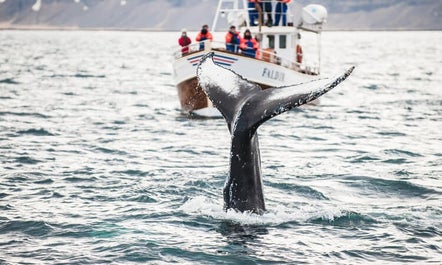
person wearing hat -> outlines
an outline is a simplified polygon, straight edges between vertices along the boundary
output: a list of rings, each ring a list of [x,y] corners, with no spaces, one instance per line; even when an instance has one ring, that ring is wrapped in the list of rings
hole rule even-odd
[[[203,41],[207,40],[212,41],[213,41],[213,37],[211,33],[210,34],[208,25],[203,25],[201,30],[198,34],[195,39],[198,42],[200,42],[200,50],[203,50],[205,46]]]
[[[238,48],[240,44],[241,39],[239,34],[240,33],[236,31],[236,27],[232,25],[227,33],[225,37],[226,45],[226,50],[232,52],[236,53],[238,52]]]
[[[183,56],[189,52],[189,45],[190,45],[192,41],[191,40],[187,35],[187,31],[186,29],[182,29],[182,32],[181,36],[178,41],[179,45],[183,47],[182,48],[181,51]]]
[[[249,57],[255,58],[256,56],[256,51],[258,50],[259,46],[259,45],[256,39],[252,37],[251,33],[249,29],[247,29],[244,33],[244,35],[242,39],[241,40],[240,49],[242,50],[242,54]]]

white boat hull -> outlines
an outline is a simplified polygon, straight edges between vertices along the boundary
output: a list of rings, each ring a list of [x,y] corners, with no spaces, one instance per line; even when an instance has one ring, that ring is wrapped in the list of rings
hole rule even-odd
[[[277,87],[303,83],[318,78],[317,75],[310,74],[303,72],[294,65],[280,65],[274,62],[271,62],[272,58],[266,58],[269,60],[251,58],[240,54],[232,53],[218,49],[213,49],[214,53],[214,60],[217,64],[232,70],[250,81],[258,84],[264,89],[271,87]],[[203,108],[210,107],[210,102],[205,96],[204,92],[198,86],[196,75],[197,66],[201,57],[209,51],[204,50],[188,54],[175,60],[173,65],[175,81],[177,85],[178,93],[183,112],[189,112]]]

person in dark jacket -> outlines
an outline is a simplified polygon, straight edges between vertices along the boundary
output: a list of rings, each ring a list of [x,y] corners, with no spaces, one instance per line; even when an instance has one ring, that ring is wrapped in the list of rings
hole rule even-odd
[[[267,19],[265,23],[265,25],[269,27],[273,26],[272,9],[272,2],[267,0],[261,0],[258,2],[262,2],[260,4],[264,13],[267,15]]]
[[[248,5],[249,15],[250,25],[248,26],[257,26],[259,24],[257,20],[258,20],[258,11],[256,9],[255,2],[258,0],[248,0]]]
[[[183,29],[182,32],[181,36],[178,40],[179,45],[182,46],[181,53],[182,51],[182,55],[184,55],[188,53],[189,51],[189,45],[190,45],[192,41],[191,40],[187,35],[187,30]]]
[[[231,26],[225,37],[226,45],[226,50],[232,52],[237,53],[240,43],[241,39],[239,34],[240,33],[236,31],[236,27],[235,26]]]

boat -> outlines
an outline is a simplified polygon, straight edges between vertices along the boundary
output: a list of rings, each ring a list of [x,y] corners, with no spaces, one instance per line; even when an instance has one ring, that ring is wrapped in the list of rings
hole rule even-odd
[[[285,21],[276,25],[272,21],[274,13],[266,14],[262,7],[271,3],[274,12],[279,1],[269,0],[261,0],[262,5],[243,0],[219,0],[213,22],[210,28],[212,33],[216,32],[220,17],[226,19],[227,31],[229,26],[235,26],[241,36],[247,29],[259,41],[259,47],[254,57],[247,56],[244,51],[227,49],[224,39],[211,41],[207,40],[190,44],[183,54],[182,47],[178,47],[174,54],[174,60],[173,65],[174,77],[182,112],[186,114],[208,117],[215,117],[220,115],[198,84],[196,69],[200,59],[209,52],[214,52],[213,58],[215,63],[232,70],[247,79],[259,85],[264,89],[302,83],[318,78],[320,74],[320,35],[327,16],[327,11],[324,6],[312,4],[303,7],[300,15],[297,16],[291,13],[293,1],[289,1]],[[300,45],[300,35],[309,32],[317,35],[317,59],[308,61],[303,58],[302,49]],[[281,19],[284,14],[279,14]]]

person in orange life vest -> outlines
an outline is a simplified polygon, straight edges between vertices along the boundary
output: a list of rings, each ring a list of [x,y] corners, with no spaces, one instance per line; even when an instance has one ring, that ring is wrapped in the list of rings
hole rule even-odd
[[[195,39],[197,42],[201,42],[199,49],[202,50],[204,49],[204,42],[201,41],[210,40],[208,41],[213,41],[213,37],[211,33],[209,31],[208,25],[203,25],[201,30],[197,35]]]
[[[187,30],[183,29],[182,31],[182,35],[181,36],[178,40],[179,45],[182,46],[181,53],[182,51],[182,55],[184,55],[188,53],[189,51],[189,45],[190,45],[192,41],[191,40],[187,35]]]
[[[274,26],[278,26],[281,18],[282,16],[282,26],[286,26],[287,24],[287,20],[286,16],[287,10],[287,4],[291,2],[291,0],[277,0],[277,2],[275,10],[275,22]]]
[[[257,48],[258,50],[259,45],[255,38],[252,38],[252,36],[250,30],[247,29],[244,33],[244,37],[241,40],[240,49],[242,50],[242,54],[249,57],[255,58],[256,52]]]
[[[225,37],[226,45],[226,50],[232,52],[238,52],[238,48],[240,44],[240,40],[241,40],[239,33],[236,31],[236,27],[235,26],[231,26]]]

